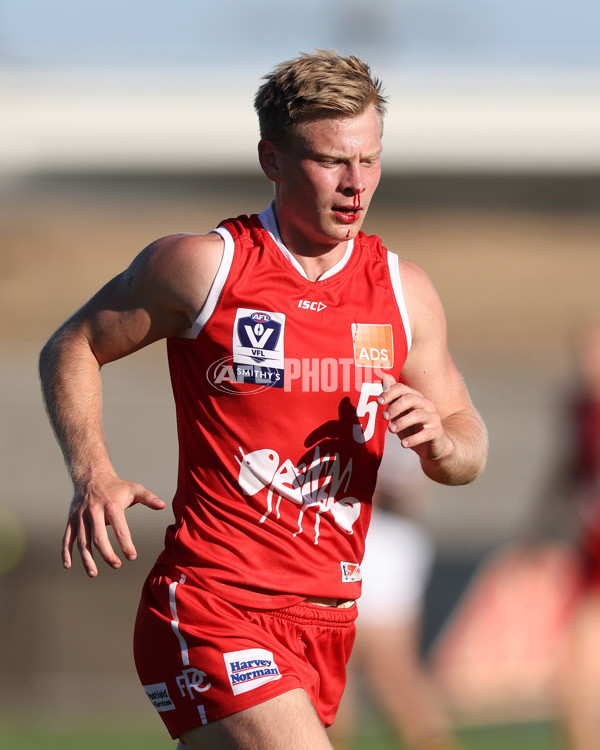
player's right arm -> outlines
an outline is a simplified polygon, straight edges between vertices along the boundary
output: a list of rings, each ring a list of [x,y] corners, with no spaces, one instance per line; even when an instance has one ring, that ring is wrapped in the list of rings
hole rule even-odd
[[[121,563],[110,542],[106,527],[111,524],[120,548],[127,559],[134,559],[136,554],[124,513],[126,508],[138,502],[154,509],[162,509],[166,504],[141,485],[121,480],[116,474],[109,457],[102,427],[100,368],[105,364],[128,355],[160,339],[177,335],[189,328],[202,308],[216,274],[223,253],[223,241],[218,234],[203,235],[174,235],[157,240],[140,253],[128,268],[110,281],[56,331],[43,348],[40,357],[40,376],[46,408],[73,482],[74,492],[63,542],[63,565],[71,568],[73,546],[77,544],[84,568],[91,577],[96,576],[98,571],[94,558],[95,547],[107,564],[117,569]]]

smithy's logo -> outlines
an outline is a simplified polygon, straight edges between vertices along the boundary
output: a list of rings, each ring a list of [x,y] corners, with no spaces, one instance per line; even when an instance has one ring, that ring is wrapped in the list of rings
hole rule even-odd
[[[275,385],[279,379],[278,374],[269,370],[269,368],[245,366],[240,372],[240,380],[236,376],[237,369],[232,356],[228,356],[220,359],[210,365],[206,372],[206,377],[211,386],[222,392],[244,396],[262,391]],[[249,384],[249,380],[243,379],[251,372],[255,373],[257,380],[253,387],[245,387],[241,389],[237,387],[238,382]]]

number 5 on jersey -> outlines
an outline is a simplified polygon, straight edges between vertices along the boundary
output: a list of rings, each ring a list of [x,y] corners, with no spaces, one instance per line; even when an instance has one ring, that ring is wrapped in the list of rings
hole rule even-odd
[[[364,443],[373,437],[378,405],[375,399],[382,393],[383,389],[382,383],[375,383],[363,382],[361,388],[360,396],[356,411],[360,424],[353,425],[353,434],[354,440],[358,443]]]

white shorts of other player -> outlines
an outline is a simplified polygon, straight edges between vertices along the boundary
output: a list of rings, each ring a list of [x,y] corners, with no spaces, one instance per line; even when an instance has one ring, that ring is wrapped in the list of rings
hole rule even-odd
[[[365,557],[361,566],[362,574],[362,594],[358,602],[357,626],[371,624],[396,623],[413,618],[421,609],[424,592],[429,578],[434,556],[433,545],[428,535],[417,522],[392,513],[374,508],[371,525],[367,536]]]

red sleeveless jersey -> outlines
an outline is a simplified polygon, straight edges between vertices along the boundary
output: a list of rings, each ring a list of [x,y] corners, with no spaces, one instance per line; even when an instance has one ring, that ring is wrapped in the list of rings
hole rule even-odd
[[[224,221],[217,230],[226,242],[223,259],[206,304],[187,337],[169,338],[167,346],[176,409],[180,449],[178,484],[173,503],[175,522],[167,531],[166,547],[158,561],[185,568],[197,582],[243,605],[283,606],[306,596],[353,599],[360,595],[360,568],[371,511],[371,502],[387,424],[376,402],[384,372],[398,379],[410,345],[410,331],[400,283],[397,258],[383,247],[379,238],[361,233],[349,244],[344,258],[317,281],[310,281],[280,240],[272,207],[258,215]]]

